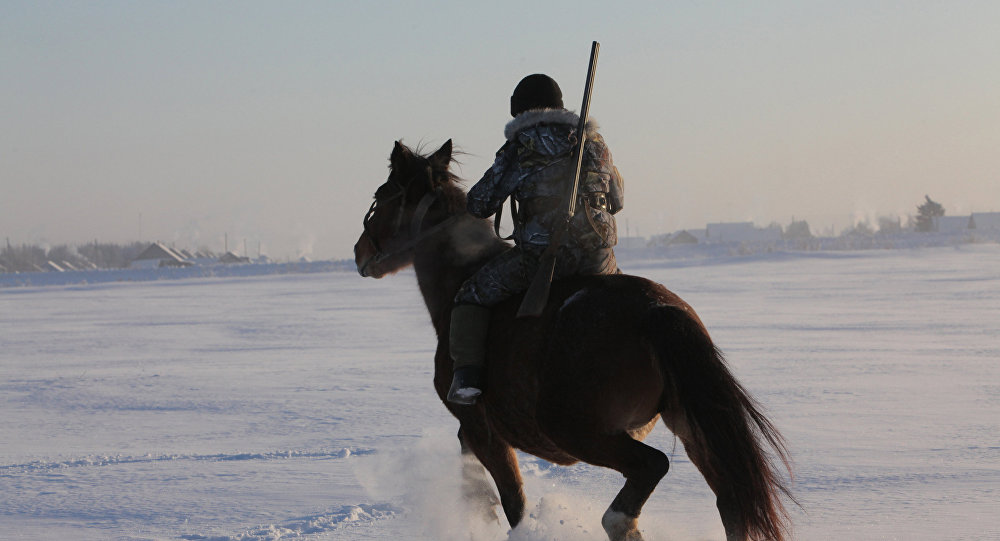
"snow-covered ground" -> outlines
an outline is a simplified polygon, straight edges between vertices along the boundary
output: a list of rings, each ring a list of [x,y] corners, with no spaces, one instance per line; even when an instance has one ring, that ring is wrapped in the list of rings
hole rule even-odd
[[[282,274],[295,274],[349,270],[353,272],[353,261],[341,260],[339,261],[303,261],[282,263],[270,262],[243,264],[200,263],[187,267],[172,267],[76,270],[60,272],[0,272],[0,288],[63,285],[98,284],[112,282],[125,282],[171,280],[190,278],[228,278]]]
[[[0,539],[356,540],[361,539],[568,541],[604,540],[598,518],[623,483],[619,474],[585,465],[563,468],[521,455],[531,515],[510,535],[505,524],[469,523],[459,501],[457,427],[430,389],[433,334],[410,272],[375,282],[346,271],[318,273],[0,288]],[[745,385],[757,394],[790,442],[796,465],[795,539],[897,539],[901,540],[1000,539],[1000,246],[970,246],[884,251],[765,255],[665,262],[623,262],[624,269],[665,283],[695,307]],[[672,468],[645,508],[639,523],[649,540],[722,540],[712,495],[669,432],[660,425],[647,440],[672,456]]]

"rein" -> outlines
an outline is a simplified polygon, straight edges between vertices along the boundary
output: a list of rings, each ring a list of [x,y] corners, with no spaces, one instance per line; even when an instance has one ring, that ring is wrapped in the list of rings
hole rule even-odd
[[[392,250],[384,251],[371,231],[369,225],[371,217],[374,213],[378,200],[373,202],[363,221],[363,228],[375,250],[375,254],[364,263],[359,271],[363,274],[370,263],[378,263],[390,257],[409,251],[422,241],[443,229],[456,220],[459,216],[453,215],[438,223],[426,229],[422,229],[424,220],[428,211],[440,198],[441,190],[439,188],[427,193],[419,200],[410,223],[410,239]],[[394,221],[393,238],[402,231],[402,220],[406,202],[406,189],[397,182],[392,183],[400,189],[397,193],[382,201],[383,204],[398,198],[402,198],[397,215]]]

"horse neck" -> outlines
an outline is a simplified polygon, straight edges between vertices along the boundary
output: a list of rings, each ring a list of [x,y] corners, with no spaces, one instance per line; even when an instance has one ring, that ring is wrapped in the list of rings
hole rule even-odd
[[[413,264],[419,287],[435,328],[439,336],[447,336],[450,324],[450,316],[454,298],[462,284],[487,261],[506,248],[506,244],[496,238],[490,222],[476,218],[463,212],[455,221],[432,239],[422,242],[416,247]]]

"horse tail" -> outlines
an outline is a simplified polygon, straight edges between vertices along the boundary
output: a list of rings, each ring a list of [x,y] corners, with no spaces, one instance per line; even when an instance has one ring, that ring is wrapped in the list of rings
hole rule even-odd
[[[727,531],[752,540],[769,539],[779,541],[787,539],[789,518],[782,501],[783,496],[795,503],[776,461],[791,475],[790,461],[785,441],[754,399],[731,373],[720,350],[715,347],[702,323],[690,310],[674,306],[660,306],[654,310],[651,333],[657,355],[664,370],[666,388],[675,398],[664,403],[664,419],[668,418],[670,404],[680,405],[672,418],[687,425],[673,427],[684,443],[686,451],[717,496],[717,503]]]

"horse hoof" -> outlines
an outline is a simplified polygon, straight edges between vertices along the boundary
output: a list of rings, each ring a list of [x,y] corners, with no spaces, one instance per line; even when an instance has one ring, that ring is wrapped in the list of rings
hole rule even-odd
[[[602,517],[602,525],[609,537],[610,541],[643,541],[643,537],[637,528],[637,518],[620,512],[608,510]]]

